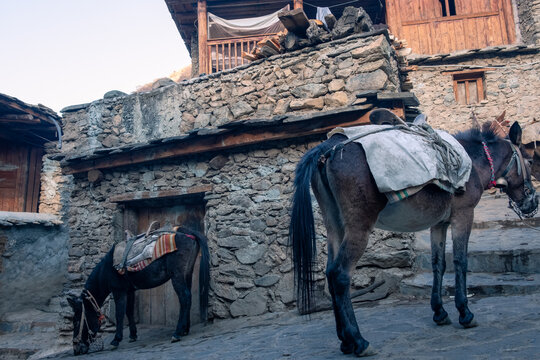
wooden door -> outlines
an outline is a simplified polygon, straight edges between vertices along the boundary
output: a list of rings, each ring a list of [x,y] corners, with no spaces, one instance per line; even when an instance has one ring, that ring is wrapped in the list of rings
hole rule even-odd
[[[29,212],[38,212],[38,207],[40,178],[43,150],[40,148],[17,143],[2,139],[0,142],[0,211]]]
[[[136,292],[136,310],[138,317],[140,323],[156,325],[176,326],[179,314],[179,304],[177,296],[170,280],[168,282],[154,289],[140,290]],[[138,224],[138,233],[145,232],[150,224],[154,221],[158,221],[160,227],[168,225],[174,226],[179,225],[204,233],[204,219],[205,207],[203,203],[198,204],[178,205],[159,207],[141,207],[136,209]],[[193,274],[192,292],[191,323],[198,323],[200,318],[199,313],[199,300],[198,291],[200,255],[199,253],[195,266]]]

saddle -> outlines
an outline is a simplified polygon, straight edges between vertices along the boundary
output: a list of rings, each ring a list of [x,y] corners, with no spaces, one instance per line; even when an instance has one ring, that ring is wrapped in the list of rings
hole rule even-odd
[[[152,231],[153,227],[158,222],[154,221],[150,225],[146,232],[135,236],[130,233],[127,229],[125,233],[126,239],[120,243],[116,244],[113,255],[113,266],[120,274],[124,274],[126,270],[129,271],[140,271],[154,260],[168,253],[176,250],[175,238],[176,228],[170,230],[162,229]]]
[[[417,117],[413,123],[407,123],[385,108],[371,111],[370,120],[373,125],[367,125],[345,128],[336,128],[329,133],[328,137],[338,133],[346,136],[348,139],[330,151],[329,157],[345,144],[351,142],[357,142],[362,146],[366,154],[367,163],[379,190],[386,195],[390,203],[400,201],[416,193],[428,184],[434,184],[446,191],[452,193],[463,191],[470,174],[472,163],[470,158],[459,142],[452,136],[444,131],[432,129],[426,122],[426,116],[422,114]]]

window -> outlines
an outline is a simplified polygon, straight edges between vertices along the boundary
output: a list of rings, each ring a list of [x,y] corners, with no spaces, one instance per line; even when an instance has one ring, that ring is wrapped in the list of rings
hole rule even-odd
[[[452,16],[456,16],[456,11],[455,0],[439,0],[441,7],[441,11],[442,17]]]
[[[485,93],[485,80],[484,71],[476,71],[474,72],[462,72],[453,74],[453,81],[455,98],[457,103],[462,105],[466,105],[478,103],[486,98]]]

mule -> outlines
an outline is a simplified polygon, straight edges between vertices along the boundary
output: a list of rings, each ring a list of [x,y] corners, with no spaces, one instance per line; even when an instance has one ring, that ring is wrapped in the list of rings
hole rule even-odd
[[[134,295],[136,289],[149,289],[162,285],[170,279],[180,304],[180,312],[176,328],[172,338],[173,342],[188,334],[190,327],[190,317],[192,274],[199,250],[201,254],[199,281],[199,292],[201,321],[205,322],[207,317],[209,282],[209,259],[208,240],[202,233],[181,227],[176,230],[175,240],[177,250],[167,254],[155,260],[142,270],[137,272],[125,272],[122,276],[113,266],[114,245],[93,270],[90,275],[80,296],[67,298],[74,312],[73,323],[73,347],[75,355],[84,354],[88,352],[90,344],[95,338],[104,317],[100,309],[109,294],[113,294],[115,304],[116,330],[114,338],[111,343],[113,349],[117,347],[123,338],[124,313],[128,318],[130,342],[137,340],[137,331],[134,318]]]
[[[379,192],[366,160],[366,155],[361,145],[353,142],[344,144],[345,136],[337,134],[306,153],[297,166],[289,232],[289,236],[292,247],[298,303],[301,313],[308,313],[312,305],[314,257],[316,253],[315,230],[310,191],[310,184],[319,205],[327,232],[328,256],[326,270],[329,291],[331,295],[337,333],[343,353],[364,356],[375,354],[373,349],[360,333],[350,298],[351,275],[357,262],[366,249],[369,234],[374,227],[396,232],[414,232],[431,227],[433,282],[431,301],[434,322],[439,325],[450,324],[450,319],[444,308],[441,293],[443,275],[445,271],[445,246],[447,229],[451,225],[455,271],[455,305],[459,312],[459,323],[466,328],[475,326],[474,314],[469,309],[466,293],[467,247],[473,221],[474,209],[480,200],[484,190],[496,183],[509,197],[514,209],[522,215],[534,215],[538,205],[538,199],[530,181],[530,163],[524,160],[519,146],[521,141],[521,127],[514,122],[509,134],[509,140],[502,139],[489,130],[473,129],[454,135],[472,159],[472,170],[464,192],[452,194],[441,189],[435,185],[427,185],[419,192],[406,199],[390,205],[385,195]],[[332,156],[336,145],[340,149]],[[492,168],[488,159],[492,159]]]

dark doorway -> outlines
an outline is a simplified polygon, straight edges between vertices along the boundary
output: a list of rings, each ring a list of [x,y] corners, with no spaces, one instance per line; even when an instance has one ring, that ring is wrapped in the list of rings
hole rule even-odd
[[[153,221],[157,221],[160,227],[169,226],[183,226],[204,233],[204,225],[205,205],[202,195],[181,199],[151,199],[133,203],[125,210],[125,228],[138,233],[145,232]],[[175,326],[177,322],[179,313],[179,306],[178,299],[170,281],[154,289],[138,290],[136,294],[135,310],[139,323],[155,325]],[[193,274],[192,294],[191,323],[199,323],[199,302],[198,289],[200,256],[199,254]]]

